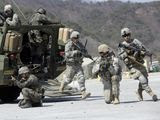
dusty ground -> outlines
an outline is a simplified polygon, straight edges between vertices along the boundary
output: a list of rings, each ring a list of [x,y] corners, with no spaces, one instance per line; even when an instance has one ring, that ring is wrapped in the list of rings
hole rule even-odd
[[[51,98],[45,98],[44,103],[44,107],[34,108],[22,109],[17,106],[17,100],[15,103],[9,104],[0,104],[0,120],[160,120],[160,101],[156,102],[151,101],[151,97],[145,93],[144,94],[144,101],[140,102],[138,102],[137,97],[135,93],[138,83],[137,81],[131,80],[126,80],[126,79],[121,82],[121,94],[120,96],[121,104],[117,105],[113,105],[111,104],[109,105],[105,104],[102,89],[102,85],[100,81],[94,80],[88,80],[86,85],[88,90],[93,94],[90,98],[86,100],[80,101],[79,96],[75,97],[70,97],[57,99]],[[160,73],[150,74],[150,85],[153,89],[156,94],[160,97]]]

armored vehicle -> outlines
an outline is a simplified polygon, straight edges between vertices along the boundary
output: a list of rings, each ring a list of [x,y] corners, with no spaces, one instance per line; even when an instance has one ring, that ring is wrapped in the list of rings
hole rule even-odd
[[[56,93],[55,97],[60,95],[58,92],[59,83],[57,79],[53,79],[56,78],[65,68],[65,64],[63,56],[64,54],[64,42],[59,40],[58,39],[59,33],[59,29],[65,27],[61,24],[51,24],[53,25],[43,26],[39,26],[23,25],[16,27],[4,25],[3,27],[0,27],[0,98],[1,100],[6,102],[14,100],[19,96],[21,90],[16,86],[14,84],[11,79],[11,76],[17,76],[17,72],[19,67],[24,66],[24,65],[29,67],[32,73],[38,76],[42,81],[42,82],[47,90],[50,89],[52,94]],[[31,46],[30,39],[34,39],[34,34],[32,34],[32,30],[36,30],[40,31],[43,37],[44,41],[43,45],[45,46],[44,49],[44,54],[42,54],[41,58],[37,60],[33,57],[33,53],[37,52],[33,49],[31,49]],[[48,95],[51,96],[53,95]]]

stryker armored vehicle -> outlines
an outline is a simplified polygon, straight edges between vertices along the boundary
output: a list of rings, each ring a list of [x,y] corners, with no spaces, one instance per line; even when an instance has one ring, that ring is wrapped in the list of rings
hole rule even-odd
[[[64,53],[64,43],[63,41],[58,39],[60,29],[64,28],[65,27],[61,24],[54,24],[50,25],[44,26],[39,26],[23,25],[16,27],[4,25],[0,28],[0,99],[5,102],[7,102],[15,100],[19,95],[21,90],[17,87],[11,79],[11,76],[16,76],[18,75],[17,70],[22,66],[28,66],[33,74],[34,74],[41,79],[45,89],[51,91],[49,92],[45,92],[51,96],[58,96],[65,95],[58,92],[59,85],[59,81],[55,78],[65,70]],[[38,60],[34,60],[33,56],[32,56],[35,51],[31,49],[30,43],[30,39],[34,39],[35,35],[31,33],[34,29],[40,31],[44,40],[45,52],[41,57],[42,58]],[[72,90],[68,89],[68,93],[67,91],[66,94],[72,95]]]

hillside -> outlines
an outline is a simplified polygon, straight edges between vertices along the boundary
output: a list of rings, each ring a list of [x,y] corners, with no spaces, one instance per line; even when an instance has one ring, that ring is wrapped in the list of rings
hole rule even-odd
[[[82,2],[79,0],[68,0],[64,1],[60,0],[34,0],[36,1],[30,0],[15,0],[28,19],[31,15],[37,8],[42,7],[47,8],[48,14],[51,18],[55,18],[68,26],[78,30],[89,40],[88,45],[89,52],[95,50],[95,46],[99,45],[99,42],[108,44],[116,50],[118,44],[121,39],[120,32],[121,28],[125,27],[129,27],[133,31],[133,35],[140,40],[151,50],[158,56],[160,56],[160,33],[160,28],[159,30],[160,22],[160,2],[142,3],[134,3],[126,2],[128,3],[119,2],[115,2],[111,1],[107,2],[90,3]],[[4,4],[9,3],[13,4],[7,0],[1,0],[0,9],[1,11]],[[20,15],[23,21],[25,19]],[[96,52],[92,52],[92,54],[96,54]],[[19,15],[21,13],[18,11]]]

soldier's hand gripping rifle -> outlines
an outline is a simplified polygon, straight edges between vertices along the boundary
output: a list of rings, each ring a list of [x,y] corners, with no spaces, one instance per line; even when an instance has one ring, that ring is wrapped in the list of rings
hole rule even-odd
[[[128,59],[142,67],[145,67],[143,64],[135,60],[135,58],[131,56],[127,56]]]
[[[121,47],[127,50],[130,50],[139,54],[143,54],[145,56],[149,56],[150,57],[150,61],[152,65],[152,53],[151,53],[144,48],[140,49],[140,48],[132,45],[128,46],[125,45],[121,43],[120,42],[119,47]],[[132,58],[133,58],[133,57],[132,56]],[[132,60],[133,62],[133,59]],[[136,62],[137,62],[137,61],[136,60]],[[138,61],[138,63],[139,63],[139,62]],[[141,64],[141,63],[140,62],[140,64]]]
[[[76,43],[72,41],[72,42],[81,53],[83,56],[88,58],[92,60],[93,62],[94,60],[91,55],[89,55],[86,51],[86,47],[88,40],[86,40],[85,44],[83,49],[80,48]]]

